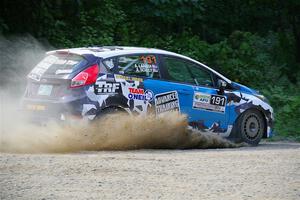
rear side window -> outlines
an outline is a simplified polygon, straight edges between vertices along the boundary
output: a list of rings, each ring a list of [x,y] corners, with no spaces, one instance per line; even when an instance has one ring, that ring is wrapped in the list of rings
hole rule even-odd
[[[87,62],[82,56],[71,54],[53,54],[47,56],[39,63],[36,66],[29,75],[32,79],[33,78],[38,80],[43,74],[48,75],[56,75],[69,74],[78,67],[79,64],[82,64],[83,61],[85,65]]]
[[[190,62],[185,61],[181,59],[170,57],[164,57],[164,63],[169,75],[169,79],[173,81],[194,84],[196,85],[213,86],[213,83],[211,75],[209,72]]]
[[[114,68],[116,73],[132,76],[137,76],[153,78],[159,78],[159,68],[157,60],[157,57],[154,55],[123,55],[125,56],[121,56],[104,60],[103,62],[107,67],[111,69]]]

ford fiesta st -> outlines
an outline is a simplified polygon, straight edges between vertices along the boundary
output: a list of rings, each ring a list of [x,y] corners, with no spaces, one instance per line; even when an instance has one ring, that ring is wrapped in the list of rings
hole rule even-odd
[[[141,114],[154,113],[158,115],[165,112],[176,111],[187,115],[190,126],[196,129],[256,145],[263,138],[271,137],[272,132],[273,110],[264,97],[255,90],[232,81],[205,65],[188,57],[159,49],[128,47],[104,47],[77,48],[57,50],[48,52],[46,56],[28,75],[28,83],[22,104],[24,109],[40,120],[53,119],[67,120],[75,117],[92,120],[102,115],[118,111],[124,111],[130,114]]]

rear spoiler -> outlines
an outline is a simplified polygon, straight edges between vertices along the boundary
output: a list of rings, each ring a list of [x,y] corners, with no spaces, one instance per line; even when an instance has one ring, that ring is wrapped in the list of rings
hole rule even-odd
[[[75,55],[83,57],[85,59],[89,60],[89,56],[93,54],[84,54],[74,51],[73,51],[69,49],[61,49],[59,50],[55,50],[46,52],[46,55],[58,54],[67,55]]]
[[[55,50],[46,52],[47,55],[56,54],[54,53],[61,54],[73,54],[75,53],[71,53],[70,50],[66,49],[63,49],[59,50]],[[75,55],[80,55],[78,54],[77,54]]]

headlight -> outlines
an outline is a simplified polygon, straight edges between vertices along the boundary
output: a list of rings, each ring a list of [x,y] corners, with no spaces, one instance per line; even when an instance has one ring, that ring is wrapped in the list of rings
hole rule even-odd
[[[259,94],[255,94],[257,95],[253,95],[265,102],[269,103],[267,99],[264,95]]]

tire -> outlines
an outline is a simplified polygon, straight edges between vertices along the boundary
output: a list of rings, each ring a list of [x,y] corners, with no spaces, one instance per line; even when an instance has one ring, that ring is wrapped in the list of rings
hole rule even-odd
[[[265,122],[263,114],[259,111],[254,109],[252,109],[245,111],[238,119],[236,125],[235,123],[234,131],[238,142],[245,142],[249,144],[254,146],[258,145],[258,144],[263,136],[265,129]]]

